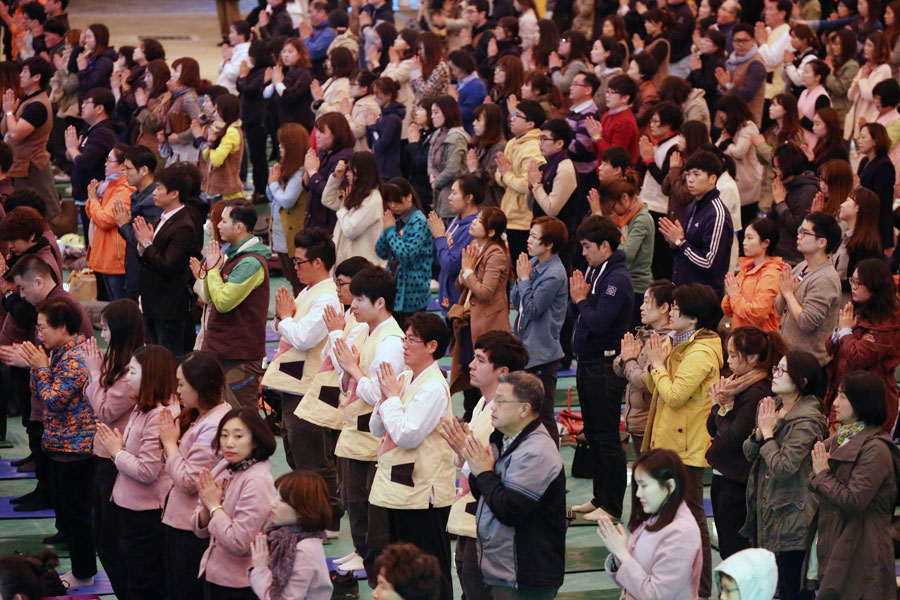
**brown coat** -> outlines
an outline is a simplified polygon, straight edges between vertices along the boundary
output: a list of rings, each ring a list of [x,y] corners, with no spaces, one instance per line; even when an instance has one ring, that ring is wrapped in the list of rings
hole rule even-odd
[[[766,85],[763,81],[753,99],[748,104],[750,111],[754,116],[754,121],[759,125],[762,121],[762,115],[765,102],[765,91]],[[744,62],[737,66],[731,74],[732,84],[732,89],[743,86],[749,66],[754,62],[762,62],[761,58],[757,55],[752,59]]]
[[[474,264],[474,271],[464,278],[462,273],[457,277],[456,286],[462,293],[458,304],[470,303],[470,313],[471,335],[473,342],[483,333],[493,330],[510,331],[507,285],[511,269],[510,261],[503,247],[497,244],[491,243],[484,248]]]
[[[894,559],[891,524],[896,498],[896,476],[900,463],[900,453],[889,437],[876,426],[868,427],[838,448],[835,435],[824,442],[829,452],[829,470],[821,472],[812,479],[810,485],[819,498],[818,535],[817,550],[819,570],[820,594],[831,592],[843,600],[878,600],[895,597],[896,591]]]

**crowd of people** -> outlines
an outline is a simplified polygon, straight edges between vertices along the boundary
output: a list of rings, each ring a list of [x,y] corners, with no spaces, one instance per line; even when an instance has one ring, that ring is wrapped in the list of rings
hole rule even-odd
[[[636,0],[632,1],[438,0],[422,3],[408,23],[387,0],[263,0],[246,16],[233,0],[217,0],[222,38],[219,72],[203,74],[195,57],[170,57],[158,39],[114,48],[106,25],[70,28],[66,0],[13,0],[0,4],[5,59],[0,65],[0,243],[2,423],[21,413],[30,453],[15,466],[36,472],[35,490],[12,501],[20,512],[54,508],[58,532],[43,541],[70,546],[71,570],[61,580],[71,590],[91,584],[100,563],[119,598],[330,599],[334,585],[323,547],[347,515],[353,552],[334,561],[339,575],[365,569],[376,599],[452,600],[454,568],[466,600],[551,599],[564,583],[566,519],[590,519],[609,554],[604,569],[626,599],[769,598],[894,598],[894,518],[900,463],[896,436],[900,331],[896,197],[900,197],[900,4],[865,0]],[[591,495],[566,502],[566,470],[557,447],[574,436],[553,413],[559,378],[573,367]],[[89,311],[66,290],[58,234],[73,232],[79,222],[102,309]],[[55,557],[0,558],[0,597],[41,598],[39,575]],[[703,486],[710,467],[712,515],[722,563],[714,570]],[[278,435],[291,472],[272,478]],[[462,392],[462,414],[454,414],[451,395]],[[279,340],[274,357],[265,355],[267,338]],[[61,199],[56,183],[71,185],[71,198]]]

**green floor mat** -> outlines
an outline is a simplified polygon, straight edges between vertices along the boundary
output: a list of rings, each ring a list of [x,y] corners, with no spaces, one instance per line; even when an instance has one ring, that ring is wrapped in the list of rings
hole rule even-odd
[[[42,534],[37,536],[23,537],[0,538],[0,556],[16,552],[26,555],[36,555],[49,546],[40,540],[46,535]],[[69,557],[69,550],[66,544],[52,546],[59,557],[64,558]]]
[[[622,590],[619,588],[611,588],[613,589],[573,591],[557,593],[556,600],[616,600],[620,597]]]
[[[604,571],[604,563],[609,552],[605,547],[590,547],[586,548],[566,548],[566,558],[565,573],[575,573],[599,571]]]

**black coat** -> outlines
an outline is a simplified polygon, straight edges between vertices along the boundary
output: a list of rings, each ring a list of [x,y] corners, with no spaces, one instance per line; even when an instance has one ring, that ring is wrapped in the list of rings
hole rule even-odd
[[[879,231],[883,248],[894,248],[894,243],[892,207],[893,203],[893,189],[895,182],[895,170],[892,162],[887,155],[881,155],[870,161],[868,157],[861,159],[857,172],[860,180],[860,186],[874,192],[879,198]]]
[[[145,248],[140,258],[141,267],[140,286],[142,308],[145,318],[176,320],[185,318],[189,315],[191,303],[191,295],[188,264],[196,243],[195,217],[192,208],[185,206],[162,225],[149,246]]]
[[[75,158],[71,175],[72,195],[76,201],[87,201],[87,187],[91,180],[95,179],[102,182],[105,178],[105,162],[110,152],[118,142],[118,134],[119,126],[117,122],[111,119],[106,119],[82,131],[83,138],[79,146],[80,155]]]
[[[278,120],[280,124],[291,123],[299,123],[311,132],[315,122],[315,116],[311,108],[313,100],[310,90],[310,85],[313,78],[311,70],[304,67],[295,66],[284,72],[284,80],[285,90],[281,95],[273,94],[272,99],[277,111]]]
[[[268,100],[263,97],[263,91],[266,86],[265,79],[266,66],[253,67],[246,77],[241,77],[237,80],[236,85],[240,95],[241,105],[241,122],[246,126],[260,125],[264,122]]]
[[[402,176],[401,166],[402,122],[406,112],[405,106],[399,103],[393,103],[385,107],[375,125],[367,126],[367,138],[369,146],[376,157],[377,163],[382,180],[387,181],[392,178]]]
[[[329,151],[319,150],[318,155],[320,166],[318,172],[310,177],[307,187],[310,191],[305,222],[305,227],[325,227],[329,232],[333,230],[337,220],[336,213],[322,204],[322,194],[329,178],[341,160],[348,161],[353,153],[353,148],[349,147],[336,151]]]
[[[746,486],[751,466],[743,452],[743,443],[750,435],[756,424],[756,416],[758,404],[763,398],[772,394],[770,380],[766,378],[753,384],[743,391],[734,396],[733,408],[723,416],[719,416],[719,407],[714,402],[707,421],[707,430],[712,438],[712,442],[705,457],[710,465],[728,479]]]

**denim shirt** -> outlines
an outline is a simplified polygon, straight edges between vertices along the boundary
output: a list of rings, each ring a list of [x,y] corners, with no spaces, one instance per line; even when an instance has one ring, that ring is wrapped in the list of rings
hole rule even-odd
[[[563,357],[564,353],[560,343],[560,333],[566,314],[568,298],[568,281],[565,268],[558,255],[553,254],[543,263],[538,262],[537,258],[530,259],[532,270],[529,280],[518,281],[511,294],[511,303],[518,313],[513,333],[521,339],[529,354],[529,360],[526,369],[552,362]]]
[[[439,300],[441,313],[446,316],[451,308],[459,299],[460,293],[455,286],[455,281],[461,269],[461,258],[463,249],[473,240],[469,232],[472,221],[479,216],[480,212],[463,218],[455,217],[448,226],[447,230],[451,235],[453,242],[449,246],[445,235],[433,239],[434,257],[440,267],[438,279],[439,285]]]

